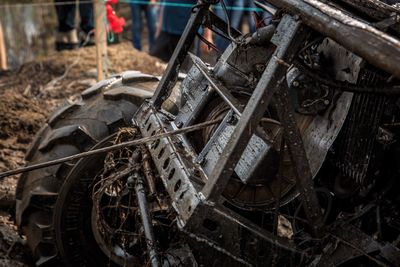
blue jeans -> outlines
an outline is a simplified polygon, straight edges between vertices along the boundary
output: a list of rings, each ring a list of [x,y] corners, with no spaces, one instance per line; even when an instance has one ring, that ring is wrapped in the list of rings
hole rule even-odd
[[[141,40],[142,28],[142,11],[144,14],[147,22],[148,34],[149,50],[151,49],[154,43],[155,32],[156,20],[156,10],[153,6],[149,5],[130,3],[132,18],[132,34],[133,40],[132,42],[134,47],[138,50],[142,50]]]
[[[58,31],[63,32],[67,32],[73,30],[75,27],[75,12],[76,4],[65,4],[63,5],[56,5],[56,10],[58,21]],[[93,8],[92,3],[80,3],[79,6],[80,17],[81,17],[80,29],[88,34],[94,27],[93,16]],[[54,2],[71,2],[68,0],[57,0]]]
[[[254,8],[255,6],[253,2],[252,1],[240,0],[234,0],[233,3],[233,7],[234,5],[235,9],[231,11],[231,21],[232,27],[239,29],[241,28],[241,23],[244,16],[246,13],[248,16],[248,21],[250,33],[255,31],[255,23],[253,18],[251,14],[252,12],[241,10],[238,9],[250,8]]]

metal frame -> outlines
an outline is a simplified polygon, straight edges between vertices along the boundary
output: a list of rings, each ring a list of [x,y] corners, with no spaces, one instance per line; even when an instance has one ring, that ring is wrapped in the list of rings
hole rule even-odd
[[[178,213],[178,224],[186,231],[196,232],[205,237],[217,247],[225,248],[227,254],[242,255],[236,244],[228,244],[219,240],[211,230],[204,227],[205,219],[217,223],[220,231],[232,235],[241,235],[242,228],[248,230],[248,235],[258,242],[265,242],[281,248],[290,253],[299,253],[289,241],[268,232],[221,205],[221,195],[249,141],[257,129],[260,121],[273,95],[278,93],[283,103],[288,103],[288,97],[285,77],[289,64],[300,48],[304,39],[307,35],[307,31],[301,26],[301,22],[288,15],[283,17],[273,38],[276,49],[253,93],[245,108],[241,107],[236,99],[210,75],[204,63],[195,56],[191,56],[194,64],[211,85],[209,89],[218,92],[236,114],[238,119],[233,132],[216,164],[212,171],[207,173],[202,167],[194,150],[188,147],[184,136],[165,138],[148,146],[160,175]],[[158,111],[162,103],[168,96],[175,83],[179,68],[186,55],[197,31],[207,17],[216,20],[213,14],[208,12],[209,4],[200,3],[194,11],[173,55],[165,74],[161,80],[151,101],[144,104],[138,112],[136,119],[143,136],[149,136],[161,131],[167,131],[175,129],[181,126]],[[312,186],[312,179],[310,169],[307,163],[301,137],[291,113],[288,113],[290,117],[283,125],[289,138],[287,142],[291,150],[298,175],[299,189],[305,186],[303,201],[308,217],[317,225],[321,214],[316,196]],[[254,255],[244,255],[243,262],[254,260]],[[224,32],[223,22],[219,21],[220,30]],[[217,216],[226,223],[221,224],[216,218]],[[281,105],[282,115],[286,112]]]
[[[227,89],[218,82],[218,78],[213,77],[203,62],[195,56],[190,56],[197,70],[196,76],[203,76],[204,80],[200,81],[193,78],[193,82],[204,89],[202,93],[197,93],[191,107],[196,110],[205,103],[211,91],[216,91],[231,109],[219,126],[217,130],[222,132],[226,124],[232,123],[231,117],[235,118],[234,129],[215,164],[211,170],[203,168],[203,161],[212,144],[211,139],[199,156],[187,141],[185,136],[174,136],[161,139],[148,146],[149,150],[178,215],[178,224],[184,232],[200,240],[206,240],[210,246],[234,259],[241,264],[249,265],[264,261],[257,256],[257,247],[264,249],[283,248],[276,262],[290,255],[293,258],[304,256],[291,242],[263,229],[226,207],[221,196],[238,163],[248,144],[258,131],[258,125],[274,95],[277,100],[278,114],[284,130],[285,143],[288,147],[296,176],[297,189],[306,215],[317,237],[322,233],[322,212],[313,185],[312,175],[300,133],[295,120],[294,111],[288,92],[286,77],[287,70],[295,56],[301,48],[303,42],[313,28],[331,37],[350,50],[368,58],[374,57],[385,58],[398,44],[383,33],[356,32],[374,38],[379,41],[389,40],[390,49],[383,51],[369,44],[365,47],[347,42],[348,38],[339,38],[343,26],[348,31],[349,25],[338,26],[334,23],[324,30],[323,22],[328,16],[309,4],[295,0],[270,0],[278,6],[286,8],[292,12],[301,14],[301,18],[284,14],[271,40],[276,48],[247,104],[244,109]],[[165,132],[193,124],[193,117],[179,114],[174,120],[159,111],[161,104],[169,95],[176,82],[180,67],[198,30],[201,25],[226,33],[227,24],[209,11],[210,3],[201,1],[197,4],[167,68],[152,99],[141,106],[136,117],[136,122],[145,138],[161,131]],[[400,69],[391,61],[399,59],[392,58],[388,64],[382,64],[373,59],[376,65],[398,76]],[[238,240],[253,248],[244,250],[239,247]],[[237,37],[241,34],[232,28],[232,36]],[[308,0],[306,1],[314,4],[320,1]],[[355,41],[361,41],[366,38],[361,38]],[[304,21],[309,27],[303,26]]]
[[[155,107],[159,108],[163,101],[167,98],[176,82],[178,77],[180,67],[184,60],[188,52],[201,25],[203,25],[213,30],[215,28],[219,30],[223,33],[227,34],[227,25],[224,21],[209,10],[210,6],[213,2],[199,0],[192,10],[192,14],[179,41],[175,50],[170,60],[167,68],[151,100]],[[242,34],[237,30],[231,27],[231,33],[235,38]]]
[[[362,21],[346,14],[346,12],[339,12],[331,6],[318,0],[306,0],[302,1],[296,0],[267,0],[272,4],[300,17],[304,24],[313,29],[331,38],[347,49],[366,60],[370,63],[400,78],[400,41]],[[363,5],[372,4],[371,2],[375,3],[370,7],[377,8],[376,4],[379,1],[361,1],[363,4],[357,3],[357,9],[365,12]],[[379,7],[386,15],[389,11],[389,6],[382,3],[380,4],[387,8]],[[398,10],[392,8],[393,13]],[[339,0],[344,1],[348,2],[348,0]],[[354,3],[359,1],[353,1]]]

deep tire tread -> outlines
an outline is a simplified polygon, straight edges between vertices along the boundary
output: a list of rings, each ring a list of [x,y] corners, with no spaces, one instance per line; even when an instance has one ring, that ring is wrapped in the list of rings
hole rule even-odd
[[[143,100],[143,94],[134,88],[135,84],[144,81],[158,81],[154,76],[136,74],[136,78],[129,77],[129,82],[122,83],[122,75],[115,76],[109,79],[100,82],[81,93],[81,100],[76,103],[68,103],[53,113],[50,117],[47,124],[41,128],[28,151],[25,159],[31,163],[42,162],[71,155],[88,150],[101,140],[120,128],[131,124],[132,117],[138,106]],[[17,203],[16,218],[20,231],[27,236],[27,242],[37,260],[36,265],[42,266],[59,264],[52,220],[54,206],[62,183],[74,164],[68,161],[62,164],[22,174],[18,182],[16,194]],[[105,91],[127,85],[121,96],[110,98],[103,97]],[[127,91],[131,97],[126,97]]]

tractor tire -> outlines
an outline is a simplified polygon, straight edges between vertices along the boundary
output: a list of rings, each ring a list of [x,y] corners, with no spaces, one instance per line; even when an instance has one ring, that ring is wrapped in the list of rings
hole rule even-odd
[[[131,125],[133,116],[137,109],[145,99],[151,97],[159,80],[157,77],[133,71],[128,71],[100,82],[81,93],[81,99],[73,103],[68,102],[52,114],[45,124],[36,135],[26,156],[27,165],[43,162],[72,155],[89,150],[100,141],[115,132],[120,128]],[[27,243],[30,248],[38,266],[56,266],[61,264],[53,221],[55,205],[63,182],[76,162],[68,162],[57,165],[32,171],[21,175],[16,190],[16,221],[21,234],[26,235]]]

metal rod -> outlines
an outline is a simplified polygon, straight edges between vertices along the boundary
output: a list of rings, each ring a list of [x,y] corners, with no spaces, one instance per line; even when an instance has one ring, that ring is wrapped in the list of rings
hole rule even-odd
[[[289,152],[296,176],[297,189],[298,189],[305,213],[310,222],[312,222],[311,226],[314,228],[314,233],[317,234],[323,222],[323,217],[316,193],[315,194],[313,178],[302,138],[296,122],[294,107],[289,94],[287,83],[282,83],[279,87],[278,91],[276,94],[278,115],[283,126],[284,132],[284,136]]]
[[[210,10],[208,13],[207,19],[204,26],[214,31],[217,29],[218,30],[227,35],[227,28],[228,26],[226,22],[225,21]],[[231,27],[230,29],[231,35],[235,38],[236,38],[242,35],[242,34],[238,29]]]
[[[0,70],[4,70],[8,69],[7,58],[7,53],[5,41],[3,29],[1,22],[0,23]]]
[[[266,4],[267,3],[262,3],[258,1],[254,1],[254,4],[258,7],[263,9],[273,15],[275,15],[276,14],[278,10],[270,5]]]
[[[199,70],[208,81],[211,86],[220,96],[230,107],[237,116],[240,117],[244,109],[242,104],[231,94],[228,88],[221,84],[218,80],[214,78],[204,63],[200,58],[196,56],[189,52],[190,59],[191,58],[193,63]],[[262,127],[258,126],[255,133],[267,143],[271,145],[272,144],[267,135]]]
[[[238,116],[242,116],[241,115],[243,111],[243,108],[237,99],[230,93],[228,89],[211,76],[211,74],[207,69],[206,65],[203,63],[201,59],[191,53],[189,53],[189,55],[193,63],[199,70],[208,81],[210,84],[220,96],[232,109]]]
[[[264,229],[245,218],[241,216],[237,216],[233,211],[221,205],[219,205],[213,208],[213,212],[229,220],[230,221],[234,222],[255,235],[260,237],[265,240],[275,245],[280,248],[291,251],[292,252],[301,254],[303,252],[297,248],[294,244],[287,239],[276,235]]]
[[[154,235],[153,224],[152,226],[151,217],[148,208],[148,204],[144,185],[145,183],[142,177],[136,172],[131,177],[136,181],[135,190],[140,211],[140,216],[142,220],[142,223],[146,240],[149,257],[152,267],[159,267],[160,265],[159,260],[157,256],[156,245],[155,247],[156,241]]]
[[[34,170],[51,166],[59,164],[65,162],[78,159],[89,156],[103,153],[119,149],[124,147],[143,144],[145,143],[154,141],[158,139],[168,137],[174,135],[192,132],[209,126],[221,122],[221,119],[217,119],[210,121],[201,123],[172,131],[155,135],[134,140],[117,144],[102,148],[96,149],[65,157],[54,160],[36,164],[0,173],[0,179],[13,175]]]
[[[282,41],[275,51],[259,81],[238,122],[231,137],[225,147],[210,176],[211,178],[202,189],[203,194],[209,201],[218,201],[230,178],[248,142],[255,131],[269,104],[273,96],[280,84],[286,82],[285,76],[287,71],[287,67],[279,63],[278,58],[290,63],[302,44],[305,35],[303,31],[299,31],[300,22],[287,15],[282,19],[280,28],[278,34],[283,35]]]
[[[178,43],[169,62],[166,70],[160,81],[154,94],[151,100],[155,107],[159,108],[164,101],[166,100],[177,80],[178,75],[180,67],[184,60],[192,44],[205,15],[207,13],[211,3],[204,2],[200,0],[196,3],[198,7],[194,10]]]
[[[152,170],[150,162],[151,158],[148,153],[148,150],[143,146],[141,147],[142,160],[143,168],[143,172],[146,178],[150,196],[154,197],[158,196],[156,194],[155,181],[154,183],[155,179]]]

